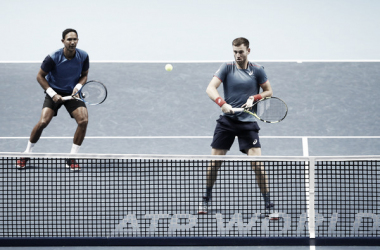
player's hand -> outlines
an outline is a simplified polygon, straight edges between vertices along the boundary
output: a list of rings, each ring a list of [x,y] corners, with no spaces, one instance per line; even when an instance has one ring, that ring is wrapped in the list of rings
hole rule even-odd
[[[79,98],[79,95],[77,94],[76,93],[80,90],[75,87],[73,90],[72,95],[73,96],[77,98]],[[75,96],[75,94],[76,94],[76,95]]]
[[[234,111],[232,110],[232,106],[226,103],[224,104],[223,104],[221,108],[223,113],[230,114],[234,114]]]
[[[242,105],[242,108],[246,108],[250,109],[252,107],[254,102],[254,98],[253,97],[249,97],[251,98],[248,98],[246,103]]]
[[[52,97],[54,98],[52,98],[55,103],[62,103],[63,101],[62,96],[58,94],[57,94]]]

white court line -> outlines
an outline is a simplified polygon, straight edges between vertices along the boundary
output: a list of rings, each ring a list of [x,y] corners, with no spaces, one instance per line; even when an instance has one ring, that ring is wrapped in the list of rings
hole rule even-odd
[[[211,136],[87,136],[84,138],[89,139],[209,139],[213,137]],[[65,137],[67,136],[63,136],[59,137],[39,137],[42,139],[72,139],[73,137],[74,136]],[[0,137],[0,139],[29,139],[29,137]]]
[[[171,60],[163,61],[132,61],[118,60],[114,61],[100,60],[95,60],[90,62],[93,63],[221,63],[225,62],[234,61],[231,59],[227,59],[229,60],[212,60],[190,61],[183,61],[177,60],[169,61]],[[256,59],[253,61],[258,62],[290,62],[294,63],[313,62],[380,62],[380,60],[359,59],[357,60],[299,60],[294,59],[290,60],[262,60]]]
[[[213,138],[212,136],[86,136],[86,139],[208,139]],[[260,138],[277,139],[304,139],[302,140],[309,139],[380,139],[380,136],[260,136]],[[41,139],[72,139],[72,136],[61,136],[57,137],[53,136],[51,137],[41,137]],[[27,139],[30,138],[25,136],[21,137],[18,137],[0,137],[0,139]]]

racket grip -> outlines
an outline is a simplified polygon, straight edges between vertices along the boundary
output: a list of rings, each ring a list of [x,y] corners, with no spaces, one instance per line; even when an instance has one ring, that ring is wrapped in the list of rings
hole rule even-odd
[[[65,101],[72,99],[74,98],[71,96],[66,96],[61,98]]]
[[[233,108],[231,109],[235,112],[243,112],[244,110],[244,108]]]

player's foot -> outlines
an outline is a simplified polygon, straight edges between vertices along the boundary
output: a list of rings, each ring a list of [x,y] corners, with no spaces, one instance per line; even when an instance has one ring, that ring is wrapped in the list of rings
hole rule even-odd
[[[261,214],[261,216],[271,220],[279,220],[279,218],[278,213],[274,213],[270,210],[274,208],[274,204],[270,202],[267,202],[265,205],[265,212]]]
[[[279,214],[275,212],[276,213],[272,213],[266,212],[265,213],[261,213],[260,216],[260,218],[264,219],[265,217],[265,219],[274,220],[280,220]]]
[[[31,158],[21,158],[17,160],[16,165],[17,168],[23,169],[25,168],[27,163],[30,159]]]
[[[201,202],[200,202],[198,210],[198,214],[207,214],[208,210],[208,206],[210,205],[211,201],[212,200],[206,197],[203,197]]]
[[[68,159],[66,162],[66,168],[70,168],[70,170],[75,171],[81,170],[81,169],[78,163],[73,159]]]

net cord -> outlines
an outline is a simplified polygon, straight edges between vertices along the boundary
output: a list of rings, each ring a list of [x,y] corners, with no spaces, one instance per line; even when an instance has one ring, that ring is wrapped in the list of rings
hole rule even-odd
[[[64,153],[33,153],[9,152],[0,152],[0,157],[16,157],[39,158],[59,158],[68,159],[66,158],[75,159],[135,159],[178,160],[204,160],[245,161],[249,162],[250,161],[305,161],[344,161],[367,160],[380,161],[380,155],[369,155],[347,156],[249,156],[227,155],[222,156],[202,155],[176,155],[142,154],[96,154],[80,153],[76,154]]]

